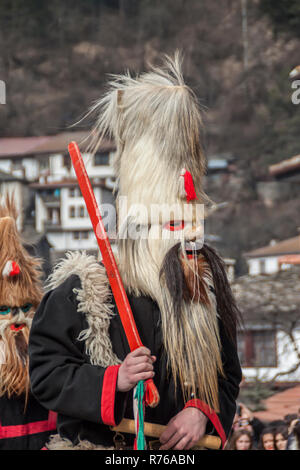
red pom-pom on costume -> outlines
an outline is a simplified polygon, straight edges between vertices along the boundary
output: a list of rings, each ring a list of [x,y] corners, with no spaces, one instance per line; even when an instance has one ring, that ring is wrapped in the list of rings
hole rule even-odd
[[[184,174],[184,185],[186,196],[187,202],[188,202],[197,198],[194,185],[192,176],[190,172],[186,170]]]
[[[196,193],[191,173],[184,168],[183,168],[180,175],[179,195],[182,199],[186,198],[187,202],[197,199]]]
[[[13,260],[12,265],[12,269],[9,275],[10,276],[12,277],[17,275],[20,274],[20,269],[19,265],[15,262]]]
[[[2,272],[2,276],[5,277],[13,277],[18,275],[19,273],[20,275],[20,268],[18,264],[14,261],[9,260],[5,265],[5,266]]]

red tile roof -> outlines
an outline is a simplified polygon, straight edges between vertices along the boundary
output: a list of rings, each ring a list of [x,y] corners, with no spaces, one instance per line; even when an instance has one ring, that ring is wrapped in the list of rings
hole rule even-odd
[[[265,400],[264,404],[267,410],[259,412],[255,412],[254,415],[259,419],[263,421],[270,422],[270,421],[283,419],[285,415],[297,413],[300,408],[300,384],[281,392],[277,393],[269,398]]]
[[[86,148],[89,141],[89,131],[77,131],[73,132],[69,131],[51,136],[31,137],[20,137],[0,138],[0,158],[10,158],[24,156],[34,154],[43,154],[66,153],[68,145],[72,140],[75,140],[83,152]],[[107,139],[102,141],[101,151],[109,151],[115,149],[115,145]]]
[[[36,148],[43,143],[45,143],[50,137],[10,137],[8,138],[0,138],[0,157],[10,157],[24,155],[32,153],[34,150]]]
[[[298,236],[285,240],[263,247],[254,250],[246,253],[245,254],[246,257],[250,257],[275,256],[291,254],[300,254],[300,234]]]

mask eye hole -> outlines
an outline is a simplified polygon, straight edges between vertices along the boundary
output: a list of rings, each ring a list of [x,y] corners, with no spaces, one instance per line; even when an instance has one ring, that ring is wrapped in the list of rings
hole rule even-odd
[[[31,309],[32,305],[33,304],[28,303],[24,305],[25,306],[20,307],[23,313],[26,313]]]
[[[3,305],[4,306],[0,306],[0,315],[6,315],[10,313],[11,312],[11,308],[7,306]]]
[[[178,220],[180,221],[169,221],[168,223],[164,224],[163,228],[166,230],[172,231],[176,231],[183,230],[185,225],[183,220]]]

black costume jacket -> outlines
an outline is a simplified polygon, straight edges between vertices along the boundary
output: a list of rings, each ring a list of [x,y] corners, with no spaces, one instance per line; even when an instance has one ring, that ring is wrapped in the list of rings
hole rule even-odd
[[[72,274],[60,285],[46,294],[35,315],[31,330],[29,346],[30,358],[30,373],[33,393],[43,406],[58,413],[57,428],[61,437],[67,438],[76,444],[81,440],[87,440],[93,443],[111,446],[114,433],[110,430],[110,426],[117,424],[125,417],[133,419],[132,402],[133,391],[126,393],[116,391],[116,385],[119,365],[104,367],[92,365],[86,350],[84,341],[78,339],[79,334],[88,327],[84,313],[78,312],[78,300],[73,290],[81,287],[80,277]],[[163,348],[160,314],[157,304],[149,297],[136,297],[129,295],[129,301],[143,345],[151,349],[151,354],[157,357],[154,367],[155,373],[154,381],[160,395],[160,404],[155,408],[146,408],[145,421],[162,424],[168,424],[169,420],[186,406],[195,406],[202,410],[208,418],[207,433],[220,435],[223,447],[229,433],[236,409],[235,401],[238,395],[241,372],[236,347],[226,336],[222,324],[220,326],[223,365],[226,378],[219,378],[219,391],[220,413],[216,414],[204,403],[196,399],[184,403],[180,390],[175,393],[173,378],[167,375],[165,353]],[[122,362],[130,351],[119,315],[115,313],[110,322],[109,333],[114,352]]]
[[[41,450],[48,440],[50,435],[55,433],[56,427],[56,414],[47,410],[41,406],[39,402],[30,394],[28,400],[27,405],[25,410],[25,396],[8,398],[7,396],[0,397],[0,450]]]

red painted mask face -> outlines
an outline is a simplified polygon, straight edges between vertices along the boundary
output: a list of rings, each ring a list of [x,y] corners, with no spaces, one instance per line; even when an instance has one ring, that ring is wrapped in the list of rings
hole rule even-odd
[[[175,221],[169,221],[168,223],[164,224],[163,229],[171,231],[176,231],[183,230],[185,226],[185,224],[183,220],[177,220]]]

